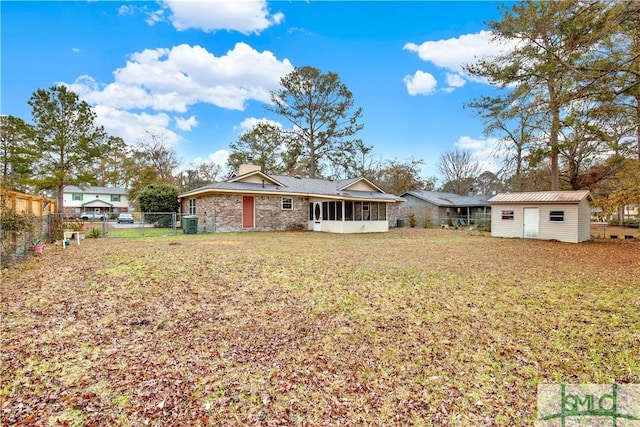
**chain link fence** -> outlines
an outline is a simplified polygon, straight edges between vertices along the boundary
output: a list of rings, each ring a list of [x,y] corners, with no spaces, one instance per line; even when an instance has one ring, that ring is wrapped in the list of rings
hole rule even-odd
[[[133,222],[128,222],[110,221],[105,229],[104,236],[110,238],[158,237],[176,235],[181,225],[181,216],[174,212],[156,212],[146,213],[133,213]]]

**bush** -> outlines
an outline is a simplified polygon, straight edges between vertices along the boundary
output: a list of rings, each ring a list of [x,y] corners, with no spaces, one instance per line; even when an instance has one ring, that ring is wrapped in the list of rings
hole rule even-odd
[[[417,226],[417,222],[418,222],[417,218],[414,213],[409,216],[409,225],[411,228],[415,228]]]
[[[102,233],[100,229],[98,228],[93,228],[89,231],[88,236],[90,238],[97,238],[101,237]]]
[[[162,184],[153,184],[146,187],[139,193],[138,198],[139,206],[141,211],[147,213],[169,213],[178,212],[179,206],[177,199],[179,193],[177,188],[173,186]],[[167,215],[146,215],[145,220],[159,227],[171,227],[172,223],[172,218]]]

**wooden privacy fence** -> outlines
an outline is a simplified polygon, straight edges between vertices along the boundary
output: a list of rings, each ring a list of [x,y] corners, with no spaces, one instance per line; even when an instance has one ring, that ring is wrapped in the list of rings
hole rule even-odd
[[[0,196],[0,204],[3,209],[7,209],[17,213],[29,213],[38,216],[40,216],[58,212],[57,201],[48,199],[38,196],[14,191],[2,189]]]

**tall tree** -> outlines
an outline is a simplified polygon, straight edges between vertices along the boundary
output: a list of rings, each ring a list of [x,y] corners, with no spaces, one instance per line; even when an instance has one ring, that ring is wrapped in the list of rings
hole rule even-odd
[[[164,134],[151,131],[146,131],[143,137],[140,138],[135,148],[139,155],[140,159],[144,161],[148,167],[152,168],[155,174],[155,183],[168,184],[172,185],[176,184],[176,174],[181,162],[174,150],[169,145]]]
[[[193,164],[187,169],[181,173],[181,187],[182,191],[188,191],[216,182],[218,178],[222,175],[222,166],[212,162],[205,162],[197,164]]]
[[[126,165],[130,154],[127,145],[121,137],[109,136],[107,140],[108,149],[104,156],[97,160],[94,173],[97,181],[97,185],[102,186],[127,187],[128,182]]]
[[[231,152],[227,164],[233,171],[238,171],[240,165],[246,163],[251,159],[252,163],[260,166],[263,172],[269,174],[276,174],[284,172],[284,165],[282,159],[282,151],[286,144],[286,134],[277,126],[271,123],[264,122],[260,122],[252,128],[242,134],[237,141],[230,143],[230,148]]]
[[[587,86],[580,86],[581,81],[575,68],[593,48],[598,41],[591,33],[605,26],[602,16],[603,2],[541,2],[528,0],[519,2],[504,10],[501,20],[488,23],[497,42],[513,46],[508,52],[493,58],[483,59],[464,68],[473,75],[485,78],[492,82],[510,90],[512,99],[530,107],[536,115],[548,117],[548,124],[544,132],[547,136],[547,155],[550,160],[551,176],[551,190],[560,189],[560,135],[564,109],[575,100],[584,97]]]
[[[425,162],[421,159],[410,158],[404,161],[392,158],[387,160],[374,170],[366,171],[364,176],[369,179],[385,191],[389,193],[399,195],[408,191],[421,189],[426,190],[433,190],[437,179],[431,178],[424,180],[420,179],[420,168]]]
[[[0,118],[0,149],[1,183],[2,187],[22,191],[26,191],[32,173],[33,163],[36,157],[32,136],[32,128],[20,118],[8,115],[2,115]]]
[[[290,148],[297,151],[308,160],[307,176],[314,178],[322,174],[324,160],[330,161],[342,152],[351,150],[356,135],[364,126],[359,122],[363,109],[354,107],[353,95],[341,81],[336,73],[330,72],[324,74],[318,69],[308,66],[304,66],[296,69],[281,79],[282,88],[271,92],[271,99],[273,106],[268,106],[267,109],[285,117],[293,126],[291,133],[296,142]]]
[[[53,86],[49,90],[39,89],[33,94],[28,103],[32,108],[35,145],[40,157],[35,164],[37,171],[36,186],[40,189],[52,189],[56,191],[60,212],[64,212],[63,188],[67,185],[83,185],[95,183],[95,179],[92,173],[94,164],[104,153],[107,147],[105,143],[106,135],[102,127],[94,125],[95,115],[88,103],[79,99],[78,95],[63,86]]]
[[[461,195],[467,195],[470,190],[474,187],[476,179],[480,174],[480,167],[478,162],[473,160],[470,152],[455,148],[447,151],[441,155],[438,165],[438,170],[444,177],[445,181],[442,187],[443,191],[450,192]]]

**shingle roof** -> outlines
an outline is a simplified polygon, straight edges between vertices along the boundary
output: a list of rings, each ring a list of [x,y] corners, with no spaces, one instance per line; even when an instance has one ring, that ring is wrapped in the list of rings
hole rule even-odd
[[[64,193],[73,193],[96,194],[112,194],[116,195],[118,194],[123,195],[127,194],[127,190],[125,188],[117,187],[107,187],[93,186],[89,186],[82,188],[78,186],[66,186],[62,189]]]
[[[492,196],[488,195],[483,195],[463,196],[452,193],[420,190],[414,190],[403,194],[401,197],[408,194],[440,207],[476,207],[489,206],[488,200]]]
[[[590,191],[586,190],[579,190],[575,191],[554,191],[532,192],[501,193],[493,197],[488,202],[492,204],[521,203],[578,203],[586,198],[591,199]]]
[[[305,178],[280,175],[268,175],[272,178],[282,184],[282,186],[272,184],[265,182],[264,184],[236,181],[231,182],[227,181],[210,184],[179,195],[180,198],[203,193],[214,193],[218,191],[227,192],[237,192],[260,193],[291,195],[322,196],[356,199],[388,201],[403,201],[403,199],[395,195],[373,191],[340,190],[343,188],[360,180],[358,179],[338,180],[332,181],[333,180]]]

